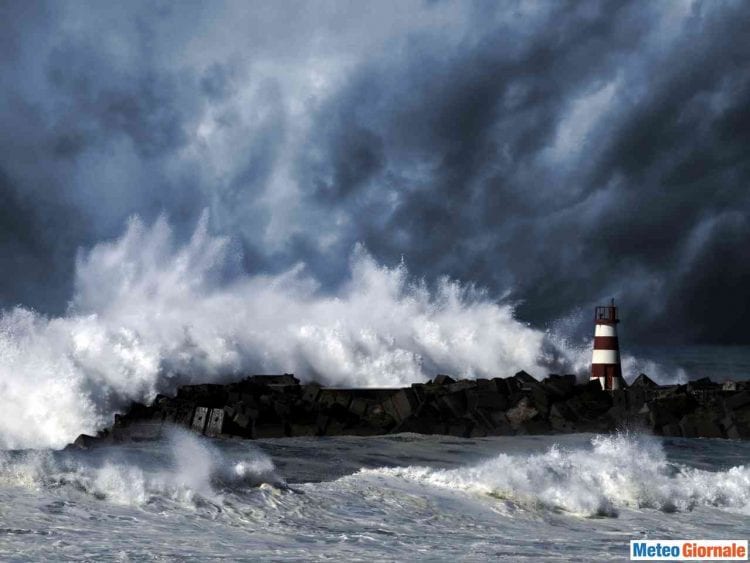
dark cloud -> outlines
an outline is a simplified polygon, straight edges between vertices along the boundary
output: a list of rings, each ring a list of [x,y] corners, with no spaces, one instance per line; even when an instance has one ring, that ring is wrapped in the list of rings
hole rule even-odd
[[[0,217],[0,261],[19,273],[0,285],[0,304],[24,303],[52,311],[65,307],[75,247],[116,235],[130,213],[152,218],[165,211],[186,234],[204,208],[209,208],[212,229],[238,237],[248,271],[275,270],[303,260],[333,292],[344,274],[352,247],[360,240],[378,259],[392,263],[404,258],[413,272],[431,281],[445,274],[489,288],[498,298],[509,288],[522,318],[540,326],[615,295],[622,301],[632,339],[750,343],[750,328],[742,321],[749,306],[750,265],[743,257],[750,242],[747,145],[750,137],[750,9],[743,3],[556,2],[503,4],[427,2],[363,5],[344,2],[310,4],[134,4],[126,6],[4,3],[0,82],[4,86],[0,140],[1,194],[6,206]]]

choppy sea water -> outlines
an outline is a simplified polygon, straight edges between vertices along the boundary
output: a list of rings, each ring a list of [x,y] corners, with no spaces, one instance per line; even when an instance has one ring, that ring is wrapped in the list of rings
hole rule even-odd
[[[629,376],[634,378],[641,367],[653,377],[664,383],[675,383],[707,377],[718,383],[728,380],[750,380],[750,346],[743,345],[729,346],[701,345],[667,346],[649,347],[637,346],[626,348],[627,352],[635,356],[636,360]]]
[[[256,441],[208,439],[177,429],[164,442],[121,445],[89,451],[17,451],[0,453],[0,559],[6,561],[77,560],[101,561],[202,560],[425,560],[594,561],[627,559],[629,539],[747,539],[750,519],[750,443],[723,440],[669,439],[632,435],[578,435],[463,439],[451,437],[404,435],[380,437],[303,438]]]

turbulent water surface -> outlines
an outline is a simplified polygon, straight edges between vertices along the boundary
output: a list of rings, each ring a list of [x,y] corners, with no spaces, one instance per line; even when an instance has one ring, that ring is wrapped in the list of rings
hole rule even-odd
[[[303,438],[257,441],[209,440],[176,429],[165,442],[132,444],[87,451],[26,450],[3,453],[0,468],[0,559],[13,561],[81,559],[122,561],[227,558],[242,560],[274,559],[397,560],[412,559],[623,560],[631,538],[746,538],[750,513],[750,443],[716,440],[664,439],[629,435],[607,436],[509,437],[478,439],[407,435],[361,438]]]

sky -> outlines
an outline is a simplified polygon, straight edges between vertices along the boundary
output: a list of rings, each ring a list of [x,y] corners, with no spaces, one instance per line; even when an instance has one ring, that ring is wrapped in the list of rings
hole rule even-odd
[[[150,224],[165,217],[178,239],[189,240],[203,215],[212,234],[230,237],[246,273],[275,275],[301,263],[331,296],[340,291],[358,247],[389,268],[403,263],[429,286],[445,276],[486,290],[491,299],[515,304],[518,319],[540,329],[569,320],[590,330],[591,307],[617,297],[631,342],[750,344],[750,217],[750,4],[742,1],[588,2],[315,1],[301,2],[1,2],[0,15],[0,309],[21,305],[47,315],[62,315],[71,306],[77,257],[97,244],[121,236],[132,216]]]

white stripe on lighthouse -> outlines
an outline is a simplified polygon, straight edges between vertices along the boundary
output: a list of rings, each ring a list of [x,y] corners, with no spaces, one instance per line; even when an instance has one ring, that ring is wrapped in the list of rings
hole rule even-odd
[[[590,377],[590,381],[594,381],[594,380],[599,382],[602,389],[605,389],[605,379],[604,377],[592,376]]]
[[[617,350],[600,350],[598,349],[593,351],[592,364],[614,364],[618,363],[619,359],[619,354]]]
[[[600,324],[596,324],[595,329],[595,336],[600,337],[598,336],[610,337],[617,336],[616,328],[614,325]]]

